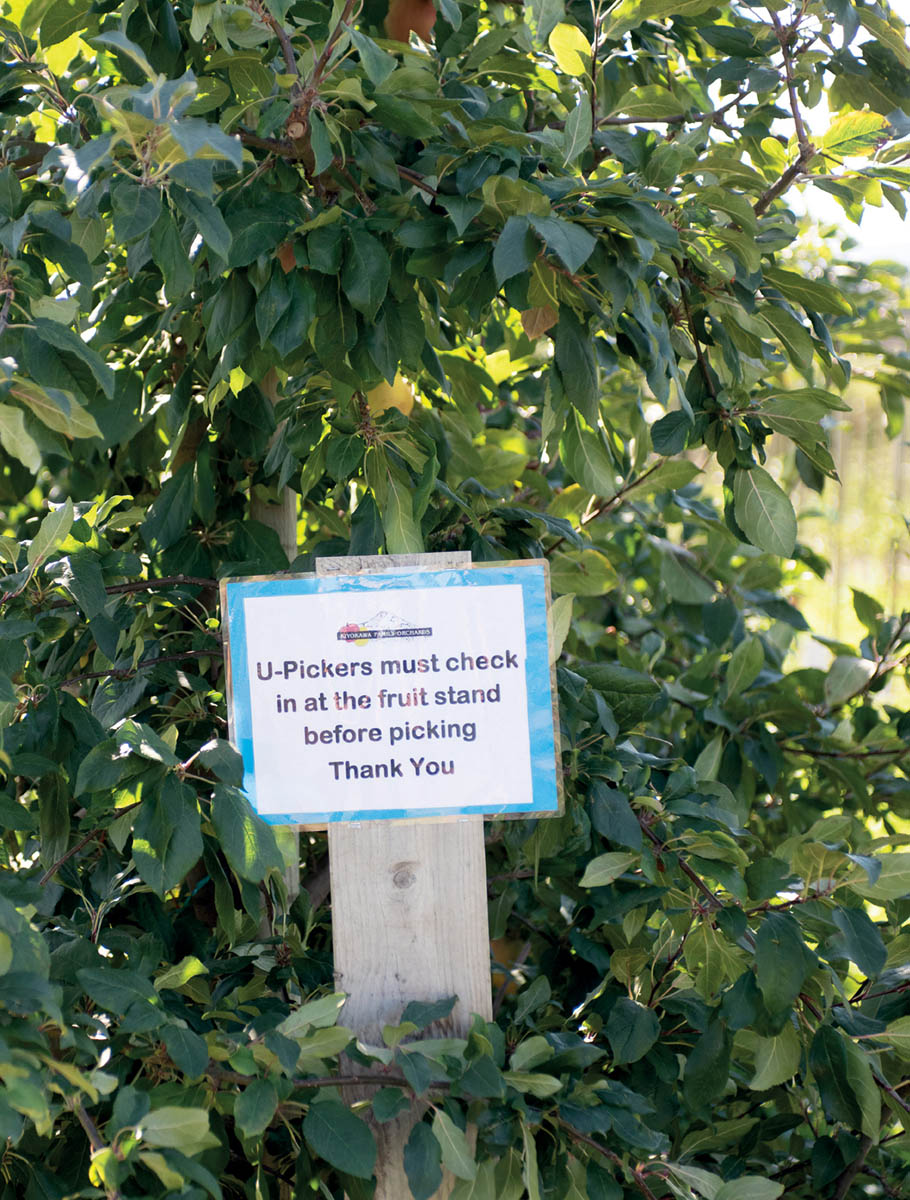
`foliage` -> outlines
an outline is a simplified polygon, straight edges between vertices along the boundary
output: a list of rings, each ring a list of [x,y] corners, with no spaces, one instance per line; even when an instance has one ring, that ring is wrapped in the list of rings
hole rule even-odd
[[[454,1197],[747,1200],[901,1194],[910,1176],[904,1079],[910,1021],[909,719],[888,683],[906,675],[910,622],[857,591],[863,643],[835,646],[830,670],[789,670],[786,647],[806,621],[785,595],[783,557],[822,574],[826,564],[800,544],[795,511],[763,457],[772,432],[790,439],[802,477],[817,485],[835,473],[826,438],[877,283],[845,269],[805,270],[786,193],[811,180],[855,214],[884,200],[903,212],[910,58],[902,24],[880,5],[757,6],[706,1],[439,3],[433,44],[384,39],[385,4],[282,0],[249,4],[6,0],[2,78],[0,496],[6,515],[0,656],[3,749],[0,1001],[4,1196],[279,1196],[285,1188],[368,1197],[375,1151],[364,1114],[389,1121],[414,1093],[427,1101],[404,1156],[414,1197],[431,1196],[445,1166],[457,1179]],[[380,1047],[355,1047],[331,991],[330,915],[306,893],[285,912],[283,839],[250,811],[226,732],[214,580],[223,575],[308,569],[316,555],[456,549],[484,560],[547,556],[564,647],[559,674],[567,806],[562,818],[489,827],[491,932],[501,948],[518,938],[522,965],[466,1038],[418,1038],[449,1011],[445,1003],[411,1005]],[[273,530],[250,515],[289,487],[298,495],[301,555],[290,565]],[[372,1100],[349,1109],[338,1091],[338,1056],[386,1069]],[[364,393],[401,371],[420,391],[414,412],[371,416]],[[905,388],[905,357],[892,354],[878,368],[887,407]],[[696,456],[724,469],[720,506],[699,491]],[[304,882],[319,876],[325,846],[316,835],[302,845]]]

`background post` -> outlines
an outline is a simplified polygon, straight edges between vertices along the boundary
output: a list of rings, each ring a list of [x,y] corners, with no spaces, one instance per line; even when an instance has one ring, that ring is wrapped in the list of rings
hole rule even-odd
[[[431,1001],[457,994],[458,999],[450,1017],[426,1030],[427,1036],[466,1035],[473,1012],[491,1020],[492,1008],[483,816],[471,816],[435,821],[380,821],[328,825],[335,975],[338,987],[348,994],[341,1020],[368,1044],[381,1044],[382,1026],[397,1023],[405,1006],[412,1000]],[[402,1163],[403,1148],[421,1108],[417,1105],[398,1119],[373,1126],[378,1146],[375,1200],[402,1200],[411,1195]],[[317,559],[317,575],[344,574],[408,567],[445,569],[470,565],[469,552],[440,554]],[[450,1180],[436,1194],[440,1198],[450,1193]]]

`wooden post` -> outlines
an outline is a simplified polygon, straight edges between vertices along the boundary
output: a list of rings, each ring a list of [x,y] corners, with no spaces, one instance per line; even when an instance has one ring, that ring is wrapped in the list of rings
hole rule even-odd
[[[277,504],[269,503],[255,496],[251,496],[250,511],[251,518],[272,529],[277,533],[283,550],[289,562],[293,562],[298,553],[297,528],[297,494],[289,487],[284,487]],[[288,912],[300,890],[300,876],[299,833],[295,830],[289,830],[283,835],[292,838],[296,851],[294,863],[285,869],[284,878],[287,894]],[[279,399],[277,377],[272,368],[261,382],[262,389],[274,406]]]
[[[335,976],[339,989],[349,994],[341,1018],[365,1043],[380,1045],[382,1026],[397,1023],[405,1006],[412,1000],[433,1001],[456,994],[459,998],[449,1019],[426,1031],[431,1036],[468,1034],[472,1012],[491,1020],[492,1009],[483,817],[472,816],[433,821],[380,821],[330,824],[328,832],[330,862]],[[376,1200],[406,1200],[411,1195],[402,1163],[403,1147],[421,1110],[417,1104],[395,1121],[373,1125],[378,1147]],[[412,566],[424,570],[468,566],[469,552],[444,554],[317,559],[317,575],[350,574]],[[436,1196],[447,1197],[453,1183],[448,1179]]]

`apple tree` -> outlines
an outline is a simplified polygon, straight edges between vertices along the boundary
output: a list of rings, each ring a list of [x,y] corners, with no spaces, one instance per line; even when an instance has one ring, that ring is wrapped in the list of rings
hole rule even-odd
[[[910,613],[889,613],[857,583],[858,646],[828,641],[829,667],[796,667],[789,648],[809,624],[792,597],[795,574],[825,571],[765,454],[773,436],[815,490],[838,486],[828,440],[859,352],[897,434],[909,378],[888,278],[808,246],[794,199],[822,188],[855,220],[885,205],[905,213],[910,131],[910,45],[888,4],[677,0],[380,1],[4,0],[0,84],[0,750],[0,1121],[2,1197],[370,1197],[375,1185],[371,1127],[422,1098],[404,1160],[412,1196],[424,1200],[454,1177],[454,1199],[830,1200],[907,1194],[910,1119],[910,717],[907,693]],[[553,584],[566,806],[560,818],[487,827],[496,1016],[459,1040],[434,1036],[448,1000],[420,996],[379,1047],[356,1047],[334,996],[324,839],[301,838],[297,899],[285,887],[291,843],[252,812],[227,734],[216,581],[228,575],[309,570],[319,556],[468,549],[476,561],[547,557]],[[349,1067],[385,1068],[371,1098],[349,1108],[339,1086],[342,1053]],[[277,533],[276,511],[290,512],[291,542]]]

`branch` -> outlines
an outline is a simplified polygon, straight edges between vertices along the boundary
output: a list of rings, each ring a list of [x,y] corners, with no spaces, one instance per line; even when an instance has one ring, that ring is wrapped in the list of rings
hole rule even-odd
[[[249,6],[266,26],[273,31],[278,39],[289,74],[295,75],[299,81],[300,73],[293,45],[290,37],[279,22],[259,0],[248,0]]]
[[[431,195],[435,197],[439,195],[438,191],[424,181],[422,177],[416,172],[403,166],[397,165],[397,172],[401,178]]]
[[[193,650],[180,653],[162,656],[141,661],[135,668],[125,669],[112,668],[107,670],[83,673],[66,679],[58,686],[63,687],[70,684],[98,678],[131,678],[140,672],[142,668],[160,663],[177,662],[187,659],[210,657],[223,657],[223,651],[219,648],[214,648],[210,650]]]
[[[289,1081],[299,1089],[357,1086],[399,1086],[414,1091],[412,1084],[401,1074],[383,1072],[375,1074],[362,1074],[315,1077],[294,1077]],[[245,1085],[250,1084],[250,1076],[231,1071],[223,1070],[210,1063],[208,1073],[214,1080]],[[435,1081],[430,1084],[430,1088],[446,1089],[452,1086],[446,1081]]]
[[[218,579],[180,575],[176,575],[154,579],[134,581],[128,583],[106,586],[104,590],[108,595],[119,594],[126,594],[174,586],[217,587]],[[77,606],[75,600],[59,600],[50,605],[51,609]]]
[[[798,97],[792,71],[792,58],[789,51],[790,41],[796,30],[795,24],[784,29],[774,9],[769,9],[769,15],[781,49],[786,78],[791,110],[793,116],[797,140],[801,153],[801,157],[810,157],[815,153],[807,135],[799,107]]]
[[[59,869],[63,865],[73,857],[94,838],[106,832],[106,829],[100,827],[90,831],[46,870],[39,880],[39,886],[45,886]],[[116,814],[118,817],[138,807],[141,801],[135,803],[118,810]]]
[[[695,329],[691,310],[688,299],[686,283],[680,275],[680,294],[685,311],[688,328],[695,350],[697,360],[709,394],[716,401],[717,395],[710,372],[710,368]]]
[[[0,312],[0,335],[4,332],[8,323],[9,313],[13,296],[12,288],[8,288]]]
[[[662,458],[653,464],[641,474],[622,485],[610,498],[582,517],[578,527],[582,528],[600,516],[611,511],[631,491],[662,466],[668,459]],[[561,536],[545,551],[546,556],[552,553],[566,540],[565,536]]]
[[[890,1096],[893,1101],[906,1112],[910,1114],[910,1106],[891,1085],[873,1070],[873,1077],[877,1085]]]
[[[184,575],[170,576],[109,586],[104,589],[109,594],[121,594],[181,585],[187,586],[216,587],[218,583],[217,579]]]
[[[715,911],[721,910],[725,907],[708,886],[687,863],[680,853],[676,853],[677,861],[680,868],[707,900]],[[659,850],[667,850],[661,840],[639,816],[639,822],[643,831],[646,835]]]
[[[70,1101],[70,1106],[87,1136],[92,1150],[93,1155],[109,1147],[102,1139],[97,1127],[87,1112],[81,1101]],[[108,1200],[122,1200],[122,1193],[116,1188],[105,1188]]]
[[[315,63],[308,84],[310,88],[318,86],[322,79],[322,75],[330,58],[335,45],[341,36],[352,14],[356,0],[347,0],[338,22],[328,39],[321,53]]]
[[[778,746],[783,751],[800,754],[815,758],[852,759],[859,760],[873,758],[899,758],[910,753],[910,744],[896,748],[877,750],[859,750],[827,751],[784,743]]]
[[[777,181],[762,194],[753,206],[753,211],[756,216],[762,215],[774,200],[784,193],[803,171],[808,162],[807,158],[801,153],[797,159],[783,174]]]
[[[708,120],[715,121],[744,99],[750,88],[736,94],[733,99],[715,109],[708,112],[683,113],[662,117],[602,117],[597,122],[597,127],[657,124],[681,124],[689,122],[696,123]]]
[[[580,1132],[563,1120],[556,1118],[557,1122],[568,1134],[570,1138],[578,1144],[594,1150],[608,1159],[615,1165],[624,1169],[623,1161],[616,1153],[602,1145],[593,1138]],[[647,1184],[641,1171],[637,1168],[632,1168],[631,1173],[634,1183],[646,1200],[658,1200]]]
[[[872,1145],[872,1138],[865,1135],[862,1139],[859,1151],[855,1159],[847,1167],[838,1180],[832,1200],[844,1200],[855,1177],[859,1172]]]

